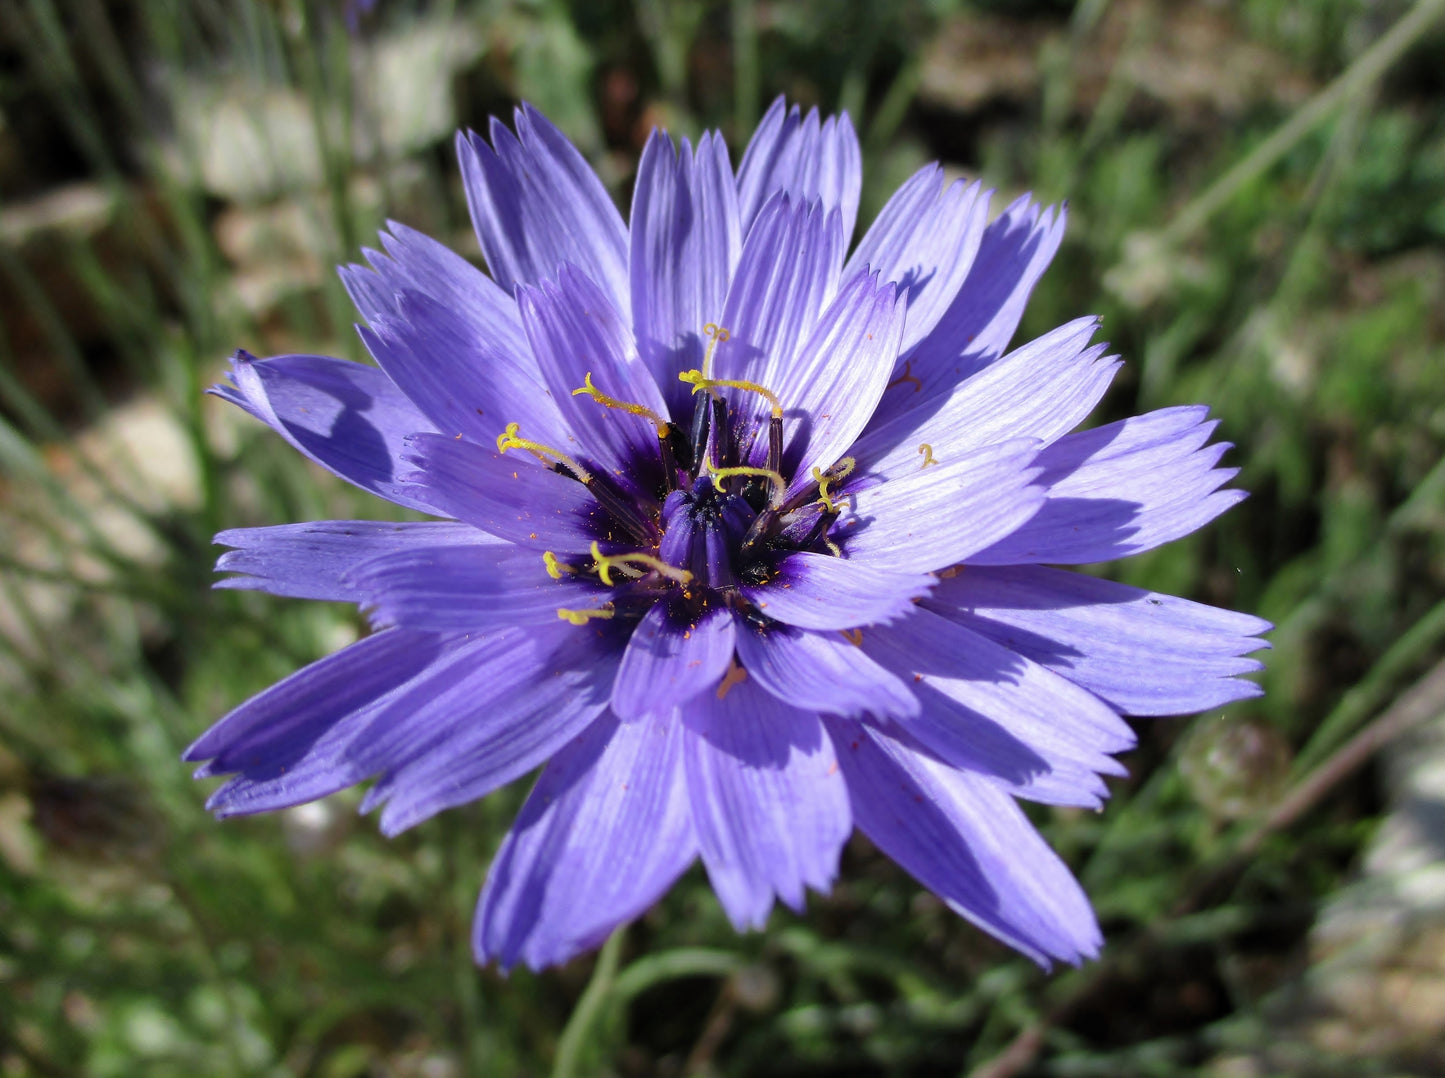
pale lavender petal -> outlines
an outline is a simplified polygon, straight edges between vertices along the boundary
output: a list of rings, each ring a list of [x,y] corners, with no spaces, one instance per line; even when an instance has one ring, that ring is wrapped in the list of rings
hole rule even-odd
[[[1133,732],[1109,707],[1073,683],[926,609],[919,609],[913,617],[865,635],[863,649],[910,684],[921,705],[918,713],[899,722],[914,738],[952,766],[979,772],[1009,787],[1017,796],[1057,804],[1097,807],[1108,794],[1099,775],[1121,775],[1125,771],[1109,754],[1133,746]]]
[[[425,684],[431,673],[442,664],[454,644],[445,638],[401,629],[372,635],[308,666],[252,698],[218,721],[186,750],[182,759],[210,761],[196,771],[197,779],[234,772],[236,776],[212,794],[207,807],[221,816],[253,813],[296,805],[325,796],[367,777],[347,759],[345,751],[380,706],[412,685]]]
[[[659,603],[650,609],[631,634],[612,691],[612,710],[626,722],[643,715],[665,713],[717,685],[731,662],[734,644],[733,615],[725,608],[716,607],[706,610],[694,621],[680,621],[668,612],[668,603]]]
[[[496,355],[524,358],[528,350],[513,296],[475,266],[439,242],[398,222],[388,221],[389,233],[380,234],[385,254],[367,248],[364,253],[374,269],[373,279],[379,279],[380,289],[364,279],[365,273],[359,266],[342,275],[350,290],[363,292],[368,306],[377,308],[374,315],[357,299],[357,306],[369,321],[398,313],[395,295],[410,292],[427,296],[473,329]],[[378,304],[380,295],[386,295],[386,305]]]
[[[842,544],[847,556],[875,567],[903,572],[931,571],[949,566],[1011,534],[1036,513],[1044,497],[1044,489],[1032,484],[1039,471],[1033,464],[1039,444],[1031,439],[1019,439],[961,454],[957,458],[879,485],[849,493],[849,506],[831,532]]]
[[[563,962],[603,941],[612,931],[653,904],[696,857],[697,851],[682,763],[683,726],[672,713],[621,724],[606,713],[550,760],[493,862],[478,904],[473,934],[473,953],[480,964],[496,959],[504,970],[522,962],[534,969]]]
[[[923,595],[936,583],[936,578],[920,572],[896,571],[844,558],[798,550],[781,559],[776,575],[767,584],[743,587],[742,591],[767,617],[798,628],[818,630],[843,630],[892,620],[910,611],[914,600]]]
[[[284,355],[261,360],[239,351],[233,359],[231,375],[234,385],[215,385],[210,391],[266,423],[304,455],[356,486],[396,503],[433,514],[435,509],[397,490],[396,481],[404,439],[414,432],[436,430],[433,424],[380,370],[363,364],[317,355]]]
[[[323,600],[360,601],[361,596],[344,578],[349,571],[374,557],[422,546],[444,546],[493,545],[500,541],[466,524],[447,522],[403,523],[365,520],[317,522],[224,530],[215,536],[213,543],[234,548],[219,556],[215,571],[239,574],[216,581],[215,588],[256,589],[276,595]]]
[[[415,548],[372,559],[349,574],[346,581],[362,595],[374,625],[394,625],[440,632],[473,632],[519,625],[549,624],[559,619],[558,610],[597,606],[606,599],[607,590],[581,583],[569,574],[556,581],[548,575],[543,558],[532,551],[520,551],[503,543],[495,546]]]
[[[416,468],[402,477],[409,488],[449,515],[520,546],[563,553],[586,554],[592,541],[607,538],[603,515],[595,499],[583,484],[559,473],[524,452],[498,453],[494,448],[439,435],[419,435],[410,440],[406,460]]]
[[[812,483],[812,468],[828,469],[842,457],[866,425],[886,385],[904,328],[906,304],[891,284],[881,283],[876,276],[860,275],[840,292],[791,362],[768,387],[778,395],[784,408],[783,474],[796,476],[788,494],[792,495]],[[767,438],[754,440],[750,460],[754,466],[764,466],[768,453]]]
[[[704,134],[694,155],[686,139],[679,154],[665,132],[655,131],[643,152],[633,197],[630,270],[633,326],[640,352],[673,415],[690,415],[689,388],[678,380],[679,372],[701,368],[705,351],[704,325],[720,322],[728,287],[740,255],[741,234],[735,188],[724,140],[715,133]]]
[[[667,408],[650,374],[639,358],[631,332],[603,292],[574,266],[563,264],[555,280],[518,288],[518,301],[525,329],[546,387],[577,437],[581,450],[611,471],[623,470],[637,460],[657,457],[658,437],[656,424],[646,417],[602,405],[588,394],[574,395],[574,391],[583,388],[590,373],[594,388],[613,399],[646,407],[667,420]]]
[[[846,640],[840,632],[816,632],[775,625],[764,631],[740,623],[736,642],[738,657],[750,680],[778,699],[807,710],[857,717],[870,713],[880,717],[916,716],[920,706],[904,681],[873,660],[862,649]]]
[[[988,196],[977,182],[970,185],[959,179],[945,187],[943,170],[936,162],[921,169],[892,196],[850,257],[843,275],[846,280],[865,268],[896,284],[907,302],[908,322],[900,349],[910,350],[930,333],[955,300],[978,251],[988,220]]]
[[[1106,345],[1088,345],[1099,323],[1096,318],[1081,318],[1067,324],[1014,351],[961,383],[946,397],[941,396],[880,426],[873,424],[851,451],[860,470],[891,479],[919,471],[924,465],[925,445],[938,463],[945,463],[957,454],[1015,437],[1034,437],[1047,446],[1081,424],[1104,393],[1120,364],[1116,357],[1103,357]]]
[[[428,693],[413,692],[393,701],[375,718],[359,741],[360,765],[370,772],[386,771],[363,800],[362,812],[385,803],[380,822],[382,832],[392,836],[450,807],[474,801],[538,767],[577,736],[605,709],[618,659],[616,649],[591,646],[559,622],[557,628],[511,630],[471,649],[464,659],[452,663],[453,675],[445,685],[430,684]]]
[[[856,824],[876,845],[962,916],[1047,968],[1054,959],[1076,964],[1097,954],[1103,940],[1087,899],[1064,863],[1049,849],[1009,794],[982,776],[956,770],[878,730],[848,720],[825,718],[849,792]]]
[[[1038,566],[964,568],[931,594],[940,610],[976,632],[1069,678],[1127,714],[1155,716],[1193,713],[1261,694],[1261,687],[1238,676],[1261,669],[1258,662],[1243,656],[1269,645],[1258,637],[1272,627],[1262,619],[1092,577]]]
[[[806,887],[826,894],[836,876],[840,852],[853,827],[848,795],[831,745],[816,714],[790,706],[746,681],[732,687],[725,695],[705,694],[684,709],[686,775],[698,845],[714,890],[737,930],[763,927],[776,896],[795,911],[803,911]]]
[[[1043,470],[1036,481],[1049,492],[1041,507],[1026,523],[987,548],[967,556],[967,561],[981,565],[1048,563],[1077,564],[1109,560],[1136,554],[1193,532],[1245,497],[1244,492],[1218,489],[1237,472],[1214,467],[1230,443],[1205,444],[1218,421],[1204,421],[1207,410],[1199,406],[1163,409],[1064,437],[1038,454],[1037,463]]]
[[[1107,704],[1072,681],[944,616],[946,608],[925,598],[913,617],[864,636],[865,651],[876,644],[892,652],[875,656],[892,668],[923,676],[915,685],[929,685],[957,702],[992,719],[1046,757],[1072,758],[1101,773],[1122,774],[1124,770],[1108,755],[1132,748],[1136,738],[1130,726]]]
[[[741,258],[726,300],[722,321],[731,336],[717,348],[709,374],[713,378],[750,381],[773,390],[792,368],[797,350],[813,329],[836,287],[844,246],[837,214],[825,215],[824,210],[778,196],[765,207],[743,245]],[[753,431],[766,424],[771,408],[759,394],[728,390],[729,403],[744,446]]]
[[[553,276],[558,265],[565,261],[576,265],[607,293],[615,309],[628,314],[628,242],[625,224],[594,171],[560,131],[530,105],[524,105],[515,112],[516,137],[495,118],[490,128],[491,146],[473,131],[457,135],[457,150],[473,224],[492,275],[504,291],[511,294],[518,284],[535,284]]]
[[[855,131],[846,112],[821,122],[816,107],[803,118],[797,105],[789,109],[781,96],[774,102],[759,125],[738,167],[738,199],[744,237],[748,234],[770,198],[780,191],[788,194],[795,202],[820,200],[825,210],[839,209],[844,242],[853,234],[861,189],[861,155]]]
[[[417,291],[396,294],[397,316],[375,319],[370,327],[357,327],[364,344],[389,376],[433,423],[426,428],[451,436],[462,435],[483,443],[493,442],[509,423],[519,423],[523,436],[548,444],[566,443],[571,436],[554,401],[539,384],[538,368],[529,349],[514,352],[501,336],[493,337],[436,300]]]
[[[902,359],[894,375],[908,374],[917,382],[901,381],[883,398],[875,421],[881,424],[940,395],[946,395],[952,387],[1002,356],[1017,327],[1033,288],[1057,252],[1063,236],[1066,216],[1062,208],[1043,211],[1027,194],[1014,202],[987,228],[969,273],[951,306],[927,337]]]

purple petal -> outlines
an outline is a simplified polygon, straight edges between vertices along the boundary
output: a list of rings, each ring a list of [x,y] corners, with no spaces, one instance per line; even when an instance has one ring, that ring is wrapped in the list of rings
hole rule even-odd
[[[183,760],[210,760],[195,772],[198,779],[236,771],[236,777],[214,792],[206,806],[221,816],[262,812],[315,800],[360,781],[366,774],[349,761],[345,751],[380,707],[411,685],[424,684],[453,646],[443,637],[395,629],[368,637],[308,666],[257,695],[223,717],[185,751]]]
[[[455,662],[444,686],[434,679],[427,692],[406,693],[373,718],[367,731],[357,739],[359,763],[369,773],[386,772],[365,797],[362,812],[385,803],[379,827],[392,836],[446,809],[476,800],[542,764],[582,732],[605,709],[617,663],[616,650],[581,642],[559,622],[557,628],[513,630],[472,646]]]
[[[1108,794],[1099,774],[1123,775],[1123,768],[1108,753],[1133,747],[1133,732],[1109,707],[1073,683],[927,609],[920,609],[914,617],[865,636],[864,650],[910,683],[921,704],[920,712],[899,722],[908,733],[950,765],[982,773],[1008,786],[1016,795],[1050,803],[1097,807]]]
[[[701,368],[705,351],[703,327],[720,319],[729,284],[740,255],[741,237],[735,187],[724,141],[714,133],[704,134],[694,155],[685,139],[680,155],[664,132],[655,131],[644,149],[635,186],[631,218],[631,292],[633,324],[640,353],[674,416],[691,414],[688,389],[676,376],[683,371]]]
[[[346,573],[374,557],[418,547],[492,545],[498,540],[466,524],[447,522],[402,523],[360,520],[352,521],[328,521],[228,530],[216,534],[213,543],[234,548],[219,556],[215,571],[239,574],[216,581],[216,588],[255,589],[275,595],[323,600],[360,601],[361,596],[343,579]]]
[[[848,796],[833,750],[816,714],[794,708],[746,682],[732,687],[722,698],[707,693],[684,709],[685,730],[684,760],[697,840],[711,884],[737,930],[764,926],[776,895],[793,910],[802,912],[807,887],[826,894],[836,876],[840,852],[853,827]]]
[[[1101,358],[1106,345],[1089,346],[1099,320],[1082,317],[1027,344],[964,381],[947,396],[924,403],[881,426],[873,425],[852,450],[861,469],[890,479],[919,471],[923,464],[922,445],[928,445],[942,461],[962,452],[1016,437],[1036,438],[1047,446],[1084,421],[1103,394],[1120,364],[1116,357]]]
[[[1260,669],[1258,661],[1242,657],[1269,645],[1257,637],[1272,627],[1261,619],[1084,575],[1034,566],[965,568],[932,593],[937,607],[966,627],[1067,677],[1128,715],[1190,714],[1260,694],[1260,687],[1237,676]]]
[[[709,374],[713,378],[750,381],[775,390],[791,369],[799,346],[809,335],[836,288],[844,248],[843,235],[836,214],[825,215],[824,210],[780,196],[767,204],[746,240],[721,319],[731,336],[717,347]],[[768,421],[769,404],[757,393],[727,390],[742,438]]]
[[[728,668],[734,649],[733,615],[725,608],[709,608],[693,623],[677,621],[669,614],[666,603],[658,603],[641,619],[628,642],[612,691],[612,708],[621,719],[629,721],[643,715],[668,713],[693,697],[716,686]]]
[[[769,583],[740,589],[767,617],[798,628],[818,630],[842,630],[889,621],[913,610],[913,600],[927,593],[937,579],[922,573],[906,573],[833,556],[800,551],[787,555],[779,565],[777,574]]]
[[[1064,233],[1065,215],[1063,209],[1042,211],[1027,194],[1014,202],[987,228],[968,275],[949,308],[929,335],[901,359],[907,362],[907,373],[918,382],[902,382],[883,398],[876,421],[882,423],[935,397],[946,395],[952,387],[983,368],[1002,355],[1017,328],[1033,288],[1058,249]],[[905,371],[901,361],[896,376]]]
[[[770,198],[779,191],[786,192],[794,202],[821,201],[825,210],[839,209],[844,242],[853,234],[861,188],[861,155],[856,135],[846,112],[821,122],[816,108],[802,118],[798,105],[788,109],[784,98],[778,97],[759,124],[740,163],[738,174],[738,200],[744,237],[748,234]]]
[[[659,440],[655,423],[646,417],[604,406],[587,395],[574,396],[590,374],[594,388],[614,399],[643,406],[667,419],[667,410],[655,383],[640,359],[630,331],[602,291],[572,265],[561,265],[556,281],[518,288],[518,301],[527,335],[549,392],[578,437],[581,448],[610,471],[622,470],[639,457],[656,458]]]
[[[1136,742],[1132,729],[1111,707],[1075,683],[953,621],[939,612],[944,609],[926,598],[914,616],[865,637],[865,649],[877,642],[890,650],[885,666],[923,676],[916,684],[927,684],[969,708],[994,719],[1045,757],[1055,754],[1086,762],[1093,771],[1122,775],[1123,769],[1107,755],[1132,748]]]
[[[1136,554],[1193,532],[1245,497],[1242,491],[1218,491],[1237,471],[1213,467],[1230,443],[1204,445],[1218,421],[1203,421],[1208,410],[1199,406],[1163,409],[1064,437],[1040,452],[1036,461],[1043,469],[1037,481],[1049,494],[1037,513],[1014,532],[967,558],[978,565],[1049,563],[1075,564],[1111,560]]]
[[[515,112],[516,137],[495,118],[490,128],[491,146],[473,132],[457,135],[457,150],[474,227],[492,275],[504,291],[511,294],[519,284],[535,284],[554,275],[557,266],[565,261],[576,265],[607,293],[615,309],[628,313],[627,231],[620,215],[592,168],[556,127],[528,104]]]
[[[1032,484],[1039,471],[1033,465],[1039,444],[1031,439],[1019,439],[964,453],[955,458],[888,482],[851,493],[849,506],[831,533],[842,541],[848,557],[880,568],[913,572],[938,570],[955,563],[1007,536],[1035,514],[1044,498],[1044,489]]]
[[[417,431],[432,431],[436,428],[379,369],[358,363],[316,355],[287,355],[258,360],[243,351],[233,358],[232,385],[217,385],[210,391],[268,424],[304,455],[354,485],[401,505],[434,514],[432,507],[396,490],[395,480],[404,439]]]
[[[357,327],[364,344],[395,383],[435,423],[427,427],[453,437],[460,434],[485,444],[493,441],[512,421],[520,424],[524,436],[552,445],[571,437],[554,401],[540,385],[536,363],[527,347],[513,352],[504,335],[491,335],[436,300],[419,292],[403,292],[396,295],[397,316],[375,319],[370,327]]]
[[[869,713],[882,717],[917,715],[919,703],[905,683],[837,632],[820,633],[773,625],[765,633],[740,624],[736,642],[739,659],[750,680],[781,701],[812,711],[835,713],[850,718]]]
[[[480,964],[496,959],[504,970],[522,962],[535,969],[563,962],[597,945],[615,929],[653,904],[696,857],[697,850],[682,767],[683,726],[672,713],[623,724],[606,714],[550,760],[493,862],[479,901],[473,935],[473,953]]]
[[[439,435],[420,435],[410,440],[406,458],[417,470],[402,476],[408,487],[446,513],[511,543],[535,549],[578,554],[588,553],[591,542],[605,536],[595,499],[580,482],[546,467],[525,452],[497,453],[494,449]]]
[[[977,181],[970,186],[960,179],[944,188],[942,168],[937,163],[927,165],[896,191],[860,241],[843,272],[846,279],[866,269],[879,273],[883,281],[896,282],[907,302],[908,323],[901,345],[905,352],[927,336],[950,307],[968,275],[988,222],[988,198]]]
[[[372,608],[371,618],[374,625],[394,625],[440,632],[473,632],[519,625],[550,624],[558,619],[558,609],[595,606],[607,592],[584,584],[567,574],[560,581],[549,577],[542,556],[501,544],[496,546],[416,548],[373,559],[353,571],[346,579]]]
[[[767,384],[781,399],[784,409],[784,474],[796,476],[789,493],[793,495],[812,483],[812,468],[829,468],[848,450],[867,423],[887,383],[904,327],[905,303],[891,284],[881,283],[876,276],[860,275],[841,291],[786,369],[779,371],[777,380]],[[758,438],[752,444],[751,461],[761,467],[767,459],[767,439]]]
[[[364,252],[374,268],[373,274],[356,265],[341,274],[358,307],[369,322],[399,314],[395,295],[408,292],[424,295],[480,333],[495,352],[507,356],[525,356],[528,350],[513,296],[460,255],[422,233],[394,221],[387,222],[392,234],[380,234],[385,254],[369,249]]]
[[[877,847],[968,920],[1047,968],[1052,958],[1075,964],[1097,955],[1102,938],[1087,899],[1064,863],[1050,850],[1009,795],[985,778],[954,770],[879,730],[846,720],[825,718],[849,791],[855,822]]]

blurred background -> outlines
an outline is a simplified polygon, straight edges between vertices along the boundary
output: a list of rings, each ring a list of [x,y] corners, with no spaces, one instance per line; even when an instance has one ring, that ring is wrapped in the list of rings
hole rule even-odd
[[[1440,0],[733,0],[3,0],[0,4],[0,1075],[170,1076],[755,1075],[1445,1075],[1445,263],[1445,3]],[[739,938],[696,868],[608,954],[540,975],[474,969],[466,942],[477,887],[527,784],[383,841],[350,793],[275,816],[214,823],[180,750],[231,705],[362,631],[353,609],[209,588],[217,529],[391,511],[309,465],[258,424],[203,394],[235,348],[363,356],[333,265],[353,259],[391,216],[477,257],[450,145],[453,131],[532,100],[580,145],[625,207],[646,133],[721,127],[737,154],[774,95],[852,115],[864,145],[863,227],[902,178],[933,158],[997,188],[996,209],[1024,190],[1071,206],[1066,245],[1036,292],[1019,340],[1091,311],[1127,362],[1097,421],[1187,401],[1212,405],[1251,499],[1192,539],[1099,572],[1274,620],[1263,699],[1192,719],[1149,721],[1105,812],[1030,810],[1091,893],[1109,940],[1101,963],[1047,975],[962,922],[856,837],[834,894]]]

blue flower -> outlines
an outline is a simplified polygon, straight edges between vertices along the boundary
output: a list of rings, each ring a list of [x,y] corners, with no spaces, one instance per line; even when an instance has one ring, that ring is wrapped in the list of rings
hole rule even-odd
[[[391,835],[546,765],[490,870],[474,922],[476,959],[541,967],[569,959],[647,908],[700,856],[721,903],[738,929],[763,925],[776,899],[800,910],[807,888],[827,892],[854,826],[961,915],[1043,964],[1095,956],[1101,939],[1088,899],[1015,802],[1098,807],[1135,736],[1120,716],[1191,713],[1252,695],[1261,620],[1047,566],[1123,558],[1192,532],[1237,501],[1203,407],[1169,408],[1075,434],[1118,368],[1084,317],[1006,354],[1028,295],[1059,244],[1065,216],[1022,197],[989,222],[986,193],[929,165],[904,184],[849,254],[861,180],[858,144],[846,115],[824,121],[775,103],[734,171],[718,134],[679,147],[656,131],[641,159],[629,229],[581,155],[533,108],[457,141],[469,204],[490,276],[427,237],[395,223],[368,262],[341,270],[378,368],[321,356],[236,357],[232,384],[214,391],[264,421],[305,455],[365,490],[442,519],[431,522],[328,521],[222,532],[224,586],[360,604],[378,631],[277,684],[228,714],[187,751],[202,776],[232,774],[209,803],[221,817],[287,807],[375,778],[363,805]]]

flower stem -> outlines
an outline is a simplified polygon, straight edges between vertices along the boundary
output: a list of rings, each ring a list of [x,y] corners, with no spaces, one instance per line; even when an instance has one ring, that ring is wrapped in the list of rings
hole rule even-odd
[[[574,1078],[583,1047],[615,983],[620,952],[625,933],[625,926],[614,931],[600,951],[590,979],[562,1033],[551,1073],[552,1078]]]

